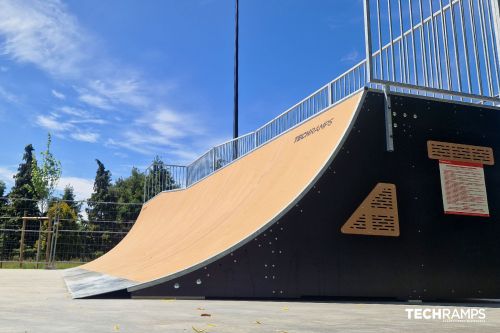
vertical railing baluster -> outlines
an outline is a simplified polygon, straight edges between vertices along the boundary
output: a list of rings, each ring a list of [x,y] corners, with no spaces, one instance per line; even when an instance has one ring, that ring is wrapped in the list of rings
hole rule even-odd
[[[475,20],[475,16],[474,5],[473,0],[469,1],[469,16],[472,32],[471,31],[472,36],[474,55],[475,62],[476,66],[476,73],[477,81],[478,85],[479,95],[483,95],[483,88],[482,77],[480,67],[480,62],[477,42],[476,25]]]
[[[493,87],[491,75],[491,67],[489,49],[486,31],[484,11],[483,0],[478,0],[478,5],[481,35],[483,43],[483,50],[484,60],[486,67],[486,76],[488,87],[488,95],[493,97]]]

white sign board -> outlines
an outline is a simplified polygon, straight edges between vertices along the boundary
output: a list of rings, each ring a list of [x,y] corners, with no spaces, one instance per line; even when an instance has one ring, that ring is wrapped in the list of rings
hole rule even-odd
[[[481,164],[441,160],[439,161],[443,202],[445,214],[450,214],[476,216],[489,217],[489,211],[483,166]]]

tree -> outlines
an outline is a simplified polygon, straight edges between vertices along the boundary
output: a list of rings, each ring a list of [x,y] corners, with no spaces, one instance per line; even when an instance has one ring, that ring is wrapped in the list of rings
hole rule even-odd
[[[76,212],[67,202],[59,200],[52,202],[47,212],[47,216],[53,221],[54,221],[55,229],[54,237],[52,239],[52,244],[57,244],[56,259],[59,260],[69,260],[74,259],[73,256],[81,252],[79,248],[75,253],[75,245],[81,244],[80,239],[79,240],[80,234],[76,232],[79,228],[77,221],[78,217]],[[46,244],[43,240],[42,247],[45,251],[46,248]],[[47,220],[44,223],[44,228],[47,229]],[[75,230],[75,232],[68,232],[71,230]]]
[[[41,166],[38,165],[34,157],[33,156],[32,171],[32,179],[34,195],[39,201],[42,212],[48,207],[48,201],[54,192],[61,175],[61,163],[57,160],[55,158],[50,150],[52,140],[49,132],[47,140],[47,147],[45,151],[41,152]]]
[[[114,227],[114,223],[116,220],[116,200],[115,193],[112,189],[111,180],[111,172],[107,170],[102,162],[96,159],[98,166],[94,183],[94,191],[91,196],[86,211],[89,219],[88,223],[83,226],[86,231],[104,231],[98,236],[93,236],[92,233],[88,233],[89,237],[87,243],[91,245],[94,250],[99,246],[100,247],[99,252],[105,253],[115,245],[111,241],[109,232]]]
[[[138,169],[133,167],[130,176],[126,178],[119,178],[113,186],[114,191],[117,199],[117,214],[116,219],[119,221],[134,221],[140,213],[142,200],[143,200],[144,183],[145,177]],[[129,225],[123,227],[126,229],[131,226]]]
[[[7,201],[5,197],[6,183],[0,180],[0,217],[5,217],[6,215],[6,209]],[[4,220],[2,219],[0,219],[0,228],[3,228]],[[0,235],[1,237],[1,233]]]
[[[34,196],[35,190],[32,179],[33,164],[35,163],[34,156],[34,150],[33,145],[29,144],[25,146],[22,162],[19,166],[17,172],[14,176],[14,184],[8,197],[9,205],[4,207],[4,214],[12,218],[4,220],[4,229],[19,229],[21,224],[21,218],[25,213],[30,216],[39,216],[39,211],[37,205],[36,197]],[[18,253],[19,245],[20,233],[16,232],[4,232],[0,241],[0,250],[3,257],[12,260],[14,255]],[[35,237],[30,237],[36,233],[26,235],[25,242],[26,250],[35,243]]]
[[[114,191],[112,191],[111,176],[111,172],[107,170],[102,162],[96,159],[98,166],[94,183],[93,191],[88,204],[87,212],[89,220],[110,221],[115,220],[116,216],[114,209],[110,209],[109,203],[115,203],[116,199]]]
[[[78,216],[80,213],[81,207],[81,203],[77,202],[75,199],[74,188],[70,185],[66,185],[64,189],[63,196],[62,194],[61,200],[67,203],[75,212]]]
[[[34,154],[33,155],[34,150],[33,146],[30,144],[24,148],[23,162],[19,165],[17,174],[14,177],[15,183],[10,194],[10,198],[24,198],[33,199],[36,191],[33,182],[32,176],[33,164],[35,163]]]
[[[4,210],[5,205],[7,204],[7,199],[6,201],[5,194],[6,186],[5,182],[4,182],[0,180],[0,216],[3,216]],[[2,222],[0,219],[0,224],[2,224]]]

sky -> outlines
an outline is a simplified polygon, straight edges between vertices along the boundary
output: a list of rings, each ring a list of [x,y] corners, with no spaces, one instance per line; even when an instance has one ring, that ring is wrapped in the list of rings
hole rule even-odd
[[[62,176],[58,185],[59,191],[68,184],[73,186],[79,200],[90,196],[97,167],[95,159],[100,159],[111,172],[114,180],[128,176],[134,166],[143,171],[157,154],[168,164],[188,164],[211,147],[230,139],[232,134],[234,25],[234,0],[0,0],[0,143],[0,177],[10,188],[26,144],[33,144],[37,155],[46,148],[47,132],[53,135],[52,152],[62,165]],[[240,104],[240,134],[253,131],[363,59],[363,9],[361,0],[240,0]]]

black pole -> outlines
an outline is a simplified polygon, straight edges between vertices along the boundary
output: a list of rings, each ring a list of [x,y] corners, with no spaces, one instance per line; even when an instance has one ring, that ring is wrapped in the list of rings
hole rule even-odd
[[[235,0],[236,7],[235,8],[235,42],[234,65],[234,108],[233,131],[233,139],[238,137],[238,79],[238,69],[239,47],[239,13],[238,4],[239,0]]]

